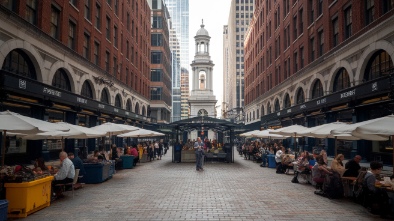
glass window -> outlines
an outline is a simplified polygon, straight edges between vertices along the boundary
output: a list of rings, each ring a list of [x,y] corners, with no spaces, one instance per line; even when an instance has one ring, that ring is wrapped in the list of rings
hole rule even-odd
[[[313,36],[310,40],[310,62],[313,62],[315,59],[315,44]]]
[[[344,31],[345,39],[349,38],[352,34],[352,9],[350,5],[349,7],[345,9],[344,13],[345,15],[344,24],[345,28],[344,26],[345,32]]]
[[[318,36],[319,34],[319,50],[318,54],[319,52],[319,57],[323,55],[324,53],[324,33],[323,31],[319,31]]]
[[[118,27],[114,26],[114,47],[118,48],[118,33],[117,28]]]
[[[90,38],[89,34],[85,33],[84,34],[83,50],[83,57],[89,60],[90,58]]]
[[[337,46],[339,43],[339,30],[338,23],[338,19],[337,17],[332,20],[333,36],[333,47]]]
[[[60,12],[56,7],[52,6],[51,9],[51,13],[50,30],[50,34],[52,38],[58,39],[59,37],[59,20]]]
[[[115,107],[117,107],[122,108],[122,103],[120,95],[118,94],[115,98]]]
[[[346,69],[345,68],[341,68],[338,72],[336,76],[335,77],[333,89],[333,92],[339,91],[346,88],[350,87],[350,81],[348,73]]]
[[[301,88],[300,88],[297,93],[297,104],[301,104],[305,102],[305,98],[303,89]]]
[[[151,46],[163,46],[163,35],[160,33],[153,33],[155,34],[151,34]]]
[[[384,14],[393,9],[394,4],[394,0],[381,0],[382,2],[382,9],[384,10],[382,10]]]
[[[101,27],[101,9],[100,5],[96,4],[95,20],[95,26],[99,31]]]
[[[94,63],[97,65],[99,65],[100,59],[100,45],[99,43],[95,41],[94,44]]]
[[[108,93],[106,89],[106,88],[102,90],[100,101],[104,103],[109,104],[109,98]]]
[[[35,0],[26,0],[26,20],[32,24],[36,25],[37,23],[37,1]]]
[[[374,0],[366,0],[365,3],[365,24],[367,25],[373,22],[374,20]]]
[[[323,91],[323,87],[321,82],[322,81],[318,80],[314,83],[312,91],[312,99],[318,98],[323,96],[324,95]]]
[[[82,87],[81,91],[81,95],[89,98],[93,99],[93,91],[90,84],[86,79]]]
[[[71,91],[71,87],[69,79],[66,72],[62,69],[58,69],[55,74],[52,81],[52,86],[68,91]]]
[[[271,114],[272,111],[270,103],[268,103],[267,108],[267,114]]]
[[[279,112],[280,110],[279,100],[276,100],[275,103],[275,112]]]
[[[126,110],[131,112],[132,110],[132,105],[130,99],[128,99],[126,105]]]
[[[74,22],[70,21],[69,22],[69,30],[68,43],[68,47],[75,50],[75,46],[76,30],[76,24]]]
[[[90,0],[85,0],[84,13],[84,15],[87,20],[91,20],[91,9],[90,4],[91,6]]]
[[[284,105],[284,108],[288,108],[291,107],[291,103],[289,94],[286,94]]]
[[[151,63],[154,64],[161,64],[161,62],[162,52],[151,52]]]
[[[387,52],[383,50],[379,50],[372,56],[367,65],[364,76],[364,81],[369,81],[389,74],[392,72],[393,66],[392,58],[390,56]]]
[[[110,25],[111,21],[109,17],[106,17],[106,37],[109,41],[111,39],[110,36]]]
[[[3,64],[2,69],[3,70],[22,76],[35,80],[37,80],[37,78],[34,65],[26,53],[19,49],[15,49],[10,52],[6,57]]]
[[[106,52],[105,57],[105,69],[108,74],[109,72],[109,68],[110,70],[109,64],[110,54],[107,50]]]
[[[152,69],[151,72],[151,81],[154,82],[162,82],[163,78],[163,73],[161,69]]]
[[[152,87],[151,90],[151,100],[161,100],[162,98],[162,88],[160,87]]]

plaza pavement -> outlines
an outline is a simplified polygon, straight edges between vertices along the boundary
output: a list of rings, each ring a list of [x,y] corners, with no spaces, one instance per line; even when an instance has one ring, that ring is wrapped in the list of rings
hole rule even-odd
[[[66,197],[52,203],[51,206],[30,215],[22,220],[74,220],[78,221],[91,220],[166,220],[170,221],[183,220],[221,220],[225,221],[258,220],[313,220],[317,221],[338,220],[380,220],[378,216],[372,215],[360,205],[354,203],[347,199],[332,200],[314,194],[314,187],[307,184],[294,184],[290,182],[292,175],[276,174],[274,169],[262,168],[256,163],[244,159],[236,153],[234,157],[236,163],[220,163],[216,162],[204,164],[205,171],[201,172],[196,171],[194,163],[171,163],[171,151],[161,160],[138,164],[137,168],[121,170],[116,173],[112,179],[100,184],[85,185],[82,189],[76,190],[73,199],[70,191],[65,193]]]

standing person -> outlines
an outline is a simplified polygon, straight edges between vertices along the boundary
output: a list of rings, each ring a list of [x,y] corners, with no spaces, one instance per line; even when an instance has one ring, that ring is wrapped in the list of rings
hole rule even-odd
[[[199,147],[197,151],[198,152],[198,156],[196,160],[197,162],[197,167],[199,171],[204,171],[203,167],[205,152],[203,147]]]
[[[163,143],[161,140],[158,144],[159,148],[158,149],[158,157],[157,155],[159,161],[160,160],[161,160],[162,155],[163,151]]]
[[[360,162],[362,158],[360,155],[356,155],[352,160],[348,161],[345,165],[345,169],[348,169],[344,172],[343,176],[346,177],[357,177],[360,169],[361,169]]]
[[[153,158],[156,158],[156,156],[159,161],[159,155],[158,157],[159,154],[159,144],[157,140],[154,145],[154,153],[155,157]]]
[[[200,164],[199,160],[200,154],[199,149],[202,149],[204,145],[204,144],[201,139],[202,138],[198,137],[196,142],[194,143],[194,147],[196,159],[196,169],[198,172],[200,168]]]

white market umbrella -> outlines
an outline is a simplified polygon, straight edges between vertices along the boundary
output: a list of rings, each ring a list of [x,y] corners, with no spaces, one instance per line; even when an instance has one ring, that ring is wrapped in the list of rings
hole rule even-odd
[[[276,134],[277,134],[285,136],[290,136],[294,137],[294,150],[296,151],[297,144],[296,137],[299,136],[298,133],[299,132],[304,130],[308,128],[300,125],[292,125],[290,126],[289,126],[277,129],[269,133]]]
[[[97,131],[93,129],[77,125],[73,125],[65,122],[59,122],[55,124],[57,124],[65,128],[69,129],[70,130],[65,132],[61,131],[53,131],[40,133],[33,135],[29,135],[25,137],[22,138],[25,139],[30,140],[49,139],[61,139],[62,141],[62,150],[64,150],[64,138],[84,139],[102,137],[107,133],[103,132]]]
[[[6,139],[7,132],[10,132],[26,134],[34,134],[42,132],[59,130],[63,131],[67,131],[69,130],[57,125],[52,123],[37,119],[28,117],[9,111],[0,112],[0,129],[3,133],[3,137],[2,160],[2,166],[4,166]]]
[[[90,128],[92,129],[106,133],[105,136],[109,136],[110,140],[112,135],[117,135],[133,131],[137,130],[140,128],[129,125],[119,124],[109,122]]]
[[[104,135],[108,136],[117,135],[133,131],[140,129],[137,127],[132,126],[128,125],[119,124],[108,122],[97,126],[91,127],[91,129],[102,132],[103,132],[107,133]]]
[[[244,137],[251,137],[252,135],[257,133],[261,131],[259,130],[255,130],[247,132],[246,132],[239,135],[239,136]]]
[[[140,129],[135,131],[134,131],[119,135],[117,136],[120,137],[130,137],[134,138],[145,137],[149,137],[164,136],[164,134],[162,133],[157,132],[149,130],[144,129]]]
[[[390,115],[383,117],[365,121],[356,123],[343,128],[338,129],[332,131],[333,134],[342,133],[348,133],[366,140],[378,140],[377,138],[381,137],[385,137],[387,138],[394,135],[394,115]],[[394,148],[393,150],[393,163],[394,161]],[[394,173],[394,167],[393,170]]]
[[[262,138],[277,139],[284,139],[288,137],[286,136],[275,134],[270,133],[274,130],[270,129],[266,129],[268,130],[258,131],[257,133],[253,134],[252,135],[256,137]]]

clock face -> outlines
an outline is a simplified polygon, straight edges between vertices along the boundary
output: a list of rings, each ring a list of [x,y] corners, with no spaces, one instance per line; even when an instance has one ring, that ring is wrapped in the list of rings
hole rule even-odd
[[[204,109],[200,109],[198,112],[198,116],[208,116],[208,112]]]

